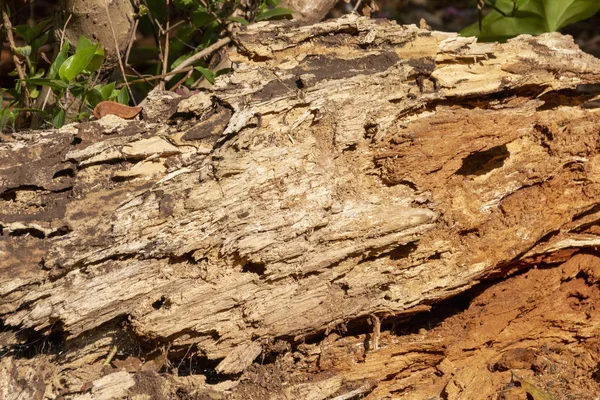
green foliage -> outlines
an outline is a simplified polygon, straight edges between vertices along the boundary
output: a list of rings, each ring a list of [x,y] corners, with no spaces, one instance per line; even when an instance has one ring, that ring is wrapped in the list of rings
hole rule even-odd
[[[482,41],[505,41],[520,34],[540,34],[546,32],[556,31],[569,24],[589,18],[600,11],[600,0],[501,0],[491,1],[486,2],[495,7],[482,20],[481,32],[477,23],[473,24],[461,31],[462,36],[476,36]]]
[[[122,83],[100,81],[102,67],[105,61],[104,48],[85,38],[80,38],[74,49],[67,43],[63,44],[49,67],[38,65],[38,55],[41,48],[53,38],[52,19],[45,19],[34,26],[16,25],[12,32],[26,44],[12,49],[23,61],[23,70],[27,78],[17,80],[14,88],[0,88],[3,99],[8,99],[0,109],[0,130],[21,120],[25,112],[41,114],[45,121],[58,128],[69,121],[87,118],[95,106],[102,101],[111,100],[126,104],[130,101],[129,92]],[[145,36],[155,36],[155,45],[134,48],[144,62],[138,76],[127,76],[122,79],[138,80],[140,74],[145,76],[145,82],[137,83],[134,89],[141,99],[158,80],[151,77],[161,77],[166,89],[174,89],[180,84],[195,87],[202,79],[212,84],[218,76],[227,73],[228,69],[217,70],[218,58],[210,54],[183,69],[176,75],[164,77],[168,73],[199,52],[212,45],[224,36],[227,26],[232,23],[246,25],[254,22],[290,18],[294,11],[277,6],[281,0],[262,0],[246,14],[248,20],[238,15],[239,0],[173,0],[169,3],[164,0],[140,0],[138,10],[139,25]],[[503,41],[523,33],[537,34],[558,30],[567,25],[590,17],[600,11],[600,0],[477,0],[488,13],[481,21],[481,30],[477,22],[460,32],[466,36],[477,36],[484,41]],[[35,100],[39,105],[49,90],[57,97],[56,106],[47,110],[35,109],[30,106]],[[16,69],[10,75],[17,76]]]
[[[130,101],[125,88],[115,90],[115,81],[107,85],[93,85],[96,76],[104,61],[104,49],[86,38],[82,37],[78,40],[74,54],[68,57],[69,45],[65,43],[50,67],[45,78],[34,77],[26,79],[27,85],[32,87],[43,86],[50,88],[58,100],[57,105],[51,115],[53,127],[60,127],[65,123],[68,110],[72,112],[72,108],[76,106],[76,113],[75,120],[80,120],[88,117],[95,106],[103,100],[115,100],[126,104]]]
[[[105,59],[104,48],[86,38],[80,38],[74,50],[66,41],[55,54],[50,66],[40,67],[37,63],[39,51],[53,36],[52,19],[46,19],[34,26],[18,25],[13,28],[13,33],[26,44],[12,50],[24,61],[25,79],[17,79],[14,88],[0,90],[0,94],[9,99],[0,110],[0,130],[10,126],[15,127],[15,123],[20,120],[22,126],[25,114],[39,113],[46,122],[55,127],[60,127],[66,123],[87,118],[98,103],[107,99],[126,104],[130,101],[129,92],[123,84],[98,82]],[[255,6],[253,22],[233,14],[240,5],[239,0],[172,0],[170,4],[164,0],[140,0],[137,15],[142,30],[146,29],[146,37],[149,29],[156,41],[156,47],[137,48],[133,51],[143,52],[142,60],[159,58],[158,62],[143,64],[155,67],[154,71],[144,71],[146,76],[162,75],[175,68],[190,57],[215,43],[223,35],[228,24],[237,23],[244,25],[257,21],[291,18],[292,10],[278,7],[279,0],[263,0]],[[213,70],[210,53],[180,73],[167,79],[167,88],[173,89],[182,81],[189,86],[193,86],[203,79],[213,84],[218,76],[227,73],[228,69]],[[153,87],[145,81],[134,88],[142,97]],[[56,105],[47,109],[46,103],[48,90],[57,98]],[[30,107],[37,99],[38,108]],[[162,71],[163,65],[167,65],[168,70]],[[17,77],[16,70],[10,74]]]
[[[69,56],[70,45],[65,42],[47,71],[40,68],[35,60],[39,50],[47,41],[52,32],[48,29],[50,20],[45,20],[32,27],[21,25],[14,27],[14,33],[25,41],[26,45],[14,49],[15,53],[22,57],[25,61],[25,69],[26,79],[17,81],[14,89],[0,89],[1,95],[9,94],[12,99],[3,105],[0,109],[0,130],[10,126],[14,127],[19,115],[26,112],[40,113],[46,121],[56,128],[61,127],[67,120],[68,110],[75,113],[74,120],[80,120],[88,117],[93,109],[100,101],[107,100],[117,101],[125,104],[129,103],[129,96],[125,88],[115,89],[115,82],[105,85],[93,85],[104,62],[104,48],[83,37],[79,39],[73,54]],[[57,100],[56,106],[49,112],[38,108],[26,107],[25,100],[26,94],[23,88],[27,88],[31,100],[37,100],[45,87],[52,91]]]
[[[264,9],[261,13],[257,15],[255,19],[256,21],[273,20],[283,18],[288,18],[293,12],[292,10],[284,8],[274,8],[270,9]]]
[[[186,23],[178,29],[176,39],[170,42],[169,66],[171,70],[175,68],[185,60],[198,52],[203,50],[217,41],[228,24],[234,22],[246,25],[251,22],[243,18],[233,15],[239,4],[230,0],[174,0],[173,4],[176,10],[190,16]],[[258,7],[255,21],[263,21],[287,18],[291,18],[293,11],[288,9],[277,7],[281,0],[263,0]],[[225,71],[214,71],[209,68],[209,58],[198,62],[185,82],[186,85],[194,85],[198,80],[203,78],[212,84],[215,78]],[[164,0],[144,0],[149,19],[159,20],[158,15],[165,15]],[[198,44],[191,52],[187,44],[195,39]],[[183,74],[172,79],[175,83]],[[155,36],[161,30],[155,28]]]

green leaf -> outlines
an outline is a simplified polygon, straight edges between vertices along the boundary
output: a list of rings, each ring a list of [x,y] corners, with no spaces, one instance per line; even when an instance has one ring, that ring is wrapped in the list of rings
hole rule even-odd
[[[85,37],[84,36],[80,36],[82,37],[79,37],[76,47],[76,53],[79,52],[84,49],[95,46],[95,43],[94,43]]]
[[[511,16],[513,5],[512,0],[498,0],[494,5],[508,15],[504,16],[496,10],[492,10],[483,18],[481,33],[477,22],[461,31],[462,36],[476,36],[482,41],[505,41],[520,34],[531,34],[535,35],[547,32],[555,31],[571,23],[591,17],[600,10],[600,0],[517,0],[517,11]]]
[[[64,125],[65,115],[65,110],[63,109],[59,109],[58,113],[55,115],[52,121],[54,127],[56,128],[60,128]]]
[[[75,116],[74,120],[79,122],[81,121],[88,120],[90,117],[90,113],[86,111],[82,111]]]
[[[87,83],[85,82],[76,82],[70,84],[69,89],[70,93],[76,98],[82,98],[84,94],[86,91]]]
[[[224,68],[217,71],[216,70],[215,77],[217,77],[223,75],[225,75],[233,71],[233,69],[231,68]]]
[[[177,8],[184,10],[189,10],[197,8],[199,4],[196,0],[174,0],[173,3]]]
[[[126,87],[124,87],[120,89],[117,95],[115,100],[120,103],[123,104],[128,104],[130,100],[130,98]]]
[[[97,47],[93,45],[92,47],[88,47],[76,52],[74,55],[66,59],[62,65],[59,70],[59,74],[60,78],[66,82],[71,82],[86,68],[93,58],[95,54]]]
[[[239,17],[228,17],[229,21],[241,23],[243,25],[249,25],[249,20],[248,22],[245,18]]]
[[[46,86],[55,89],[62,90],[68,88],[68,84],[61,80],[50,79],[44,78],[30,78],[25,80],[27,83],[33,85]]]
[[[68,42],[65,42],[60,51],[57,55],[50,68],[48,74],[48,78],[52,79],[56,78],[60,68],[64,62],[67,58],[68,54],[69,46]]]
[[[32,27],[25,25],[19,25],[14,27],[15,32],[24,39],[27,44],[30,44],[35,38],[39,36],[42,31],[53,21],[53,18],[50,18],[42,20]]]
[[[31,44],[32,48],[32,54],[36,55],[39,53],[39,49],[44,45],[46,44],[49,38],[50,32],[51,31],[47,31],[35,39],[34,39]]]
[[[86,99],[92,109],[99,103],[103,101],[104,99],[100,91],[94,88],[94,89],[89,90],[86,94]]]
[[[171,69],[174,69],[184,61],[194,54],[195,53],[191,52],[182,55],[175,60],[171,65]]]
[[[543,9],[540,8],[540,0],[517,0],[517,10],[514,16],[504,16],[496,10],[491,11],[482,19],[482,29],[480,33],[478,23],[471,25],[460,32],[462,36],[477,36],[480,41],[498,41],[503,42],[520,34],[526,33],[535,35],[546,32],[545,24],[543,16]],[[498,0],[495,4],[497,8],[501,10],[508,15],[512,12],[513,6],[512,0]]]
[[[90,62],[86,67],[84,71],[86,73],[90,74],[97,71],[102,65],[104,61],[105,57],[104,48],[100,46],[96,50]]]
[[[98,85],[93,88],[98,91],[100,94],[102,98],[102,100],[107,100],[111,98],[112,97],[115,86],[115,82],[113,81],[108,84],[104,85]]]
[[[287,18],[291,18],[294,11],[286,8],[274,8],[257,15],[255,19],[257,22],[265,20],[269,20]]]
[[[45,71],[40,69],[41,70],[36,71],[33,75],[32,78],[40,78],[44,75]]]
[[[215,74],[209,69],[199,66],[195,67],[195,69],[201,73],[205,78],[208,81],[212,84],[214,84],[215,80]]]
[[[211,14],[207,12],[201,11],[195,11],[192,15],[192,22],[195,26],[199,28],[203,28],[207,27],[216,22],[215,17]]]
[[[140,5],[139,8],[139,16],[142,17],[148,14],[149,10],[145,5]]]
[[[29,25],[18,25],[13,27],[16,34],[20,36],[24,39],[26,43],[30,43],[34,38],[35,37],[34,35],[33,28],[28,26]]]
[[[14,104],[12,104],[5,107],[0,107],[0,130],[2,130],[9,124],[14,124],[17,117],[20,112],[20,109],[16,107],[10,107]]]
[[[30,90],[30,97],[33,99],[35,99],[39,97],[40,91],[36,88],[35,87]]]
[[[571,23],[592,17],[595,14],[600,10],[600,1],[596,0],[543,0],[543,6],[545,10],[546,20],[548,31],[555,31]]]
[[[151,17],[156,19],[162,23],[166,18],[168,14],[165,0],[145,0],[145,4],[148,8]]]
[[[27,45],[29,46],[17,47],[14,48],[14,52],[21,56],[28,57],[31,55],[31,46]]]

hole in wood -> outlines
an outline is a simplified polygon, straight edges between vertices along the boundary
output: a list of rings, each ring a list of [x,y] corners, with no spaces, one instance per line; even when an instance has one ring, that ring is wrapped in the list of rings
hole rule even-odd
[[[161,298],[152,303],[152,307],[157,310],[158,310],[164,307],[165,309],[169,309],[170,307],[171,302],[170,301],[166,296],[161,296]]]
[[[73,177],[75,176],[75,172],[72,168],[68,168],[56,172],[53,176],[52,179],[55,179],[61,177]]]
[[[259,276],[264,276],[266,271],[266,267],[265,264],[248,262],[242,267],[242,272],[247,272],[254,273]]]
[[[506,145],[500,145],[484,151],[474,153],[464,158],[461,168],[456,173],[463,176],[474,175],[483,175],[495,169],[503,167],[505,161],[510,155]]]
[[[15,237],[24,236],[31,236],[40,239],[44,239],[45,237],[45,233],[37,229],[31,228],[25,228],[23,229],[16,229],[10,232],[9,236]]]
[[[48,238],[62,236],[66,235],[72,231],[68,226],[62,226],[53,232],[48,235]]]

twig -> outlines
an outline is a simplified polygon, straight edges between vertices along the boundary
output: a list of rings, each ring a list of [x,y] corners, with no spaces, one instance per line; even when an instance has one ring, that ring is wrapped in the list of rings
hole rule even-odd
[[[11,51],[14,63],[23,89],[25,94],[24,103],[27,108],[31,107],[30,106],[30,95],[25,81],[27,77],[24,72],[19,59],[15,51],[16,46],[12,32],[12,25],[6,11],[6,5],[4,0],[0,0],[0,6],[2,9],[2,15],[3,23],[5,28]]]
[[[172,79],[172,74],[183,72],[183,69],[191,65],[195,62],[219,49],[224,46],[231,42],[231,40],[228,36],[219,40],[210,46],[206,48],[192,56],[187,59],[180,64],[169,73],[171,76],[165,79],[165,83]]]
[[[188,348],[185,354],[181,360],[180,361],[176,368],[177,371],[189,353],[191,349],[194,344],[195,343],[191,343]]]
[[[131,99],[135,105],[137,105],[132,91],[129,85],[125,76],[125,71],[123,63],[121,58],[119,45],[116,36],[108,7],[108,3],[105,7],[105,9],[114,41],[116,55],[123,77]]]
[[[151,10],[148,15],[148,19],[153,27],[152,31],[158,50],[158,56],[162,66],[163,54],[162,45],[159,34],[163,31],[160,24],[152,14]],[[157,75],[160,71],[157,67]],[[147,2],[144,0],[144,4]],[[150,7],[147,8],[150,10]]]
[[[126,53],[124,59],[124,64],[130,67],[129,62],[129,57],[132,46],[135,40],[135,37],[139,23],[139,19],[136,19],[134,24],[134,28],[132,30],[131,37],[129,38],[128,45],[126,51]]]
[[[134,68],[130,65],[127,65],[128,69],[134,73],[139,79],[137,82],[132,81],[128,82],[131,84],[134,83],[144,82],[150,84],[151,84],[150,80],[146,77],[145,77],[141,74]],[[117,88],[120,88],[124,86],[122,83],[117,85]]]
[[[69,22],[72,17],[72,14],[70,13],[66,20],[61,33],[60,45],[61,49],[64,44],[65,34],[65,32]]]
[[[116,354],[118,349],[118,348],[115,344],[111,349],[104,362],[103,365],[107,366],[107,364],[108,366]]]
[[[164,74],[154,76],[146,77],[132,81],[129,82],[129,84],[134,84],[144,82],[148,82],[153,80],[157,80],[162,78],[186,72],[193,70],[193,67],[189,67],[178,71],[171,71]],[[124,84],[120,84],[116,86],[120,88]]]
[[[168,71],[169,44],[170,31],[169,27],[170,27],[169,1],[170,0],[166,0],[166,7],[167,13],[166,26],[164,31],[165,39],[164,52],[162,62],[162,72],[164,73]],[[164,90],[165,86],[164,84],[165,80],[160,82],[160,90]]]
[[[168,28],[167,28],[166,32],[168,32],[172,31],[177,27],[187,22],[186,20],[182,20],[174,24]]]
[[[354,12],[358,12],[357,11],[361,4],[362,0],[357,0],[357,1],[353,9]]]
[[[187,79],[188,79],[192,72],[192,70],[189,70],[186,75],[177,82],[169,91],[175,91],[179,86],[180,85]]]
[[[53,58],[54,59],[56,58],[58,53],[62,48],[64,44],[65,36],[65,32],[68,25],[72,16],[71,12],[67,18],[63,27],[60,40],[59,47],[55,47]],[[49,88],[45,88],[46,92],[41,108],[41,110],[44,110],[46,106],[52,92]]]

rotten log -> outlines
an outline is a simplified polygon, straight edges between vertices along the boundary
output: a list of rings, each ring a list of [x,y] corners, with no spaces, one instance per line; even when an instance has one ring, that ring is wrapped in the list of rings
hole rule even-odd
[[[133,354],[144,362],[133,379],[119,371],[114,397],[135,393],[139,379],[156,380],[156,372],[182,370],[192,356],[214,363],[215,374],[228,378],[213,390],[252,399],[236,386],[255,360],[304,348],[304,340],[329,335],[345,326],[417,314],[490,278],[503,277],[538,264],[565,261],[578,251],[594,252],[599,243],[600,193],[599,116],[591,101],[600,91],[600,60],[581,52],[570,37],[554,34],[522,36],[501,44],[352,16],[300,28],[286,23],[257,23],[234,35],[234,73],[219,78],[213,87],[186,98],[171,94],[147,100],[141,121],[126,121],[112,116],[55,130],[14,134],[14,139],[0,144],[0,302],[3,391],[19,388],[18,373],[39,377],[39,390],[98,399],[109,381],[99,381],[108,354],[117,345],[120,362]],[[433,342],[384,347],[362,368],[331,365],[328,379],[297,383],[271,394],[272,398],[329,398],[344,389],[361,396],[380,384],[376,399],[386,395],[381,374],[419,362],[443,368],[443,347]],[[19,351],[38,342],[51,346],[51,366],[26,359]],[[466,380],[439,388],[449,396],[480,389],[481,382]],[[310,360],[316,353],[306,350],[302,356]],[[48,367],[61,379],[49,379]]]

